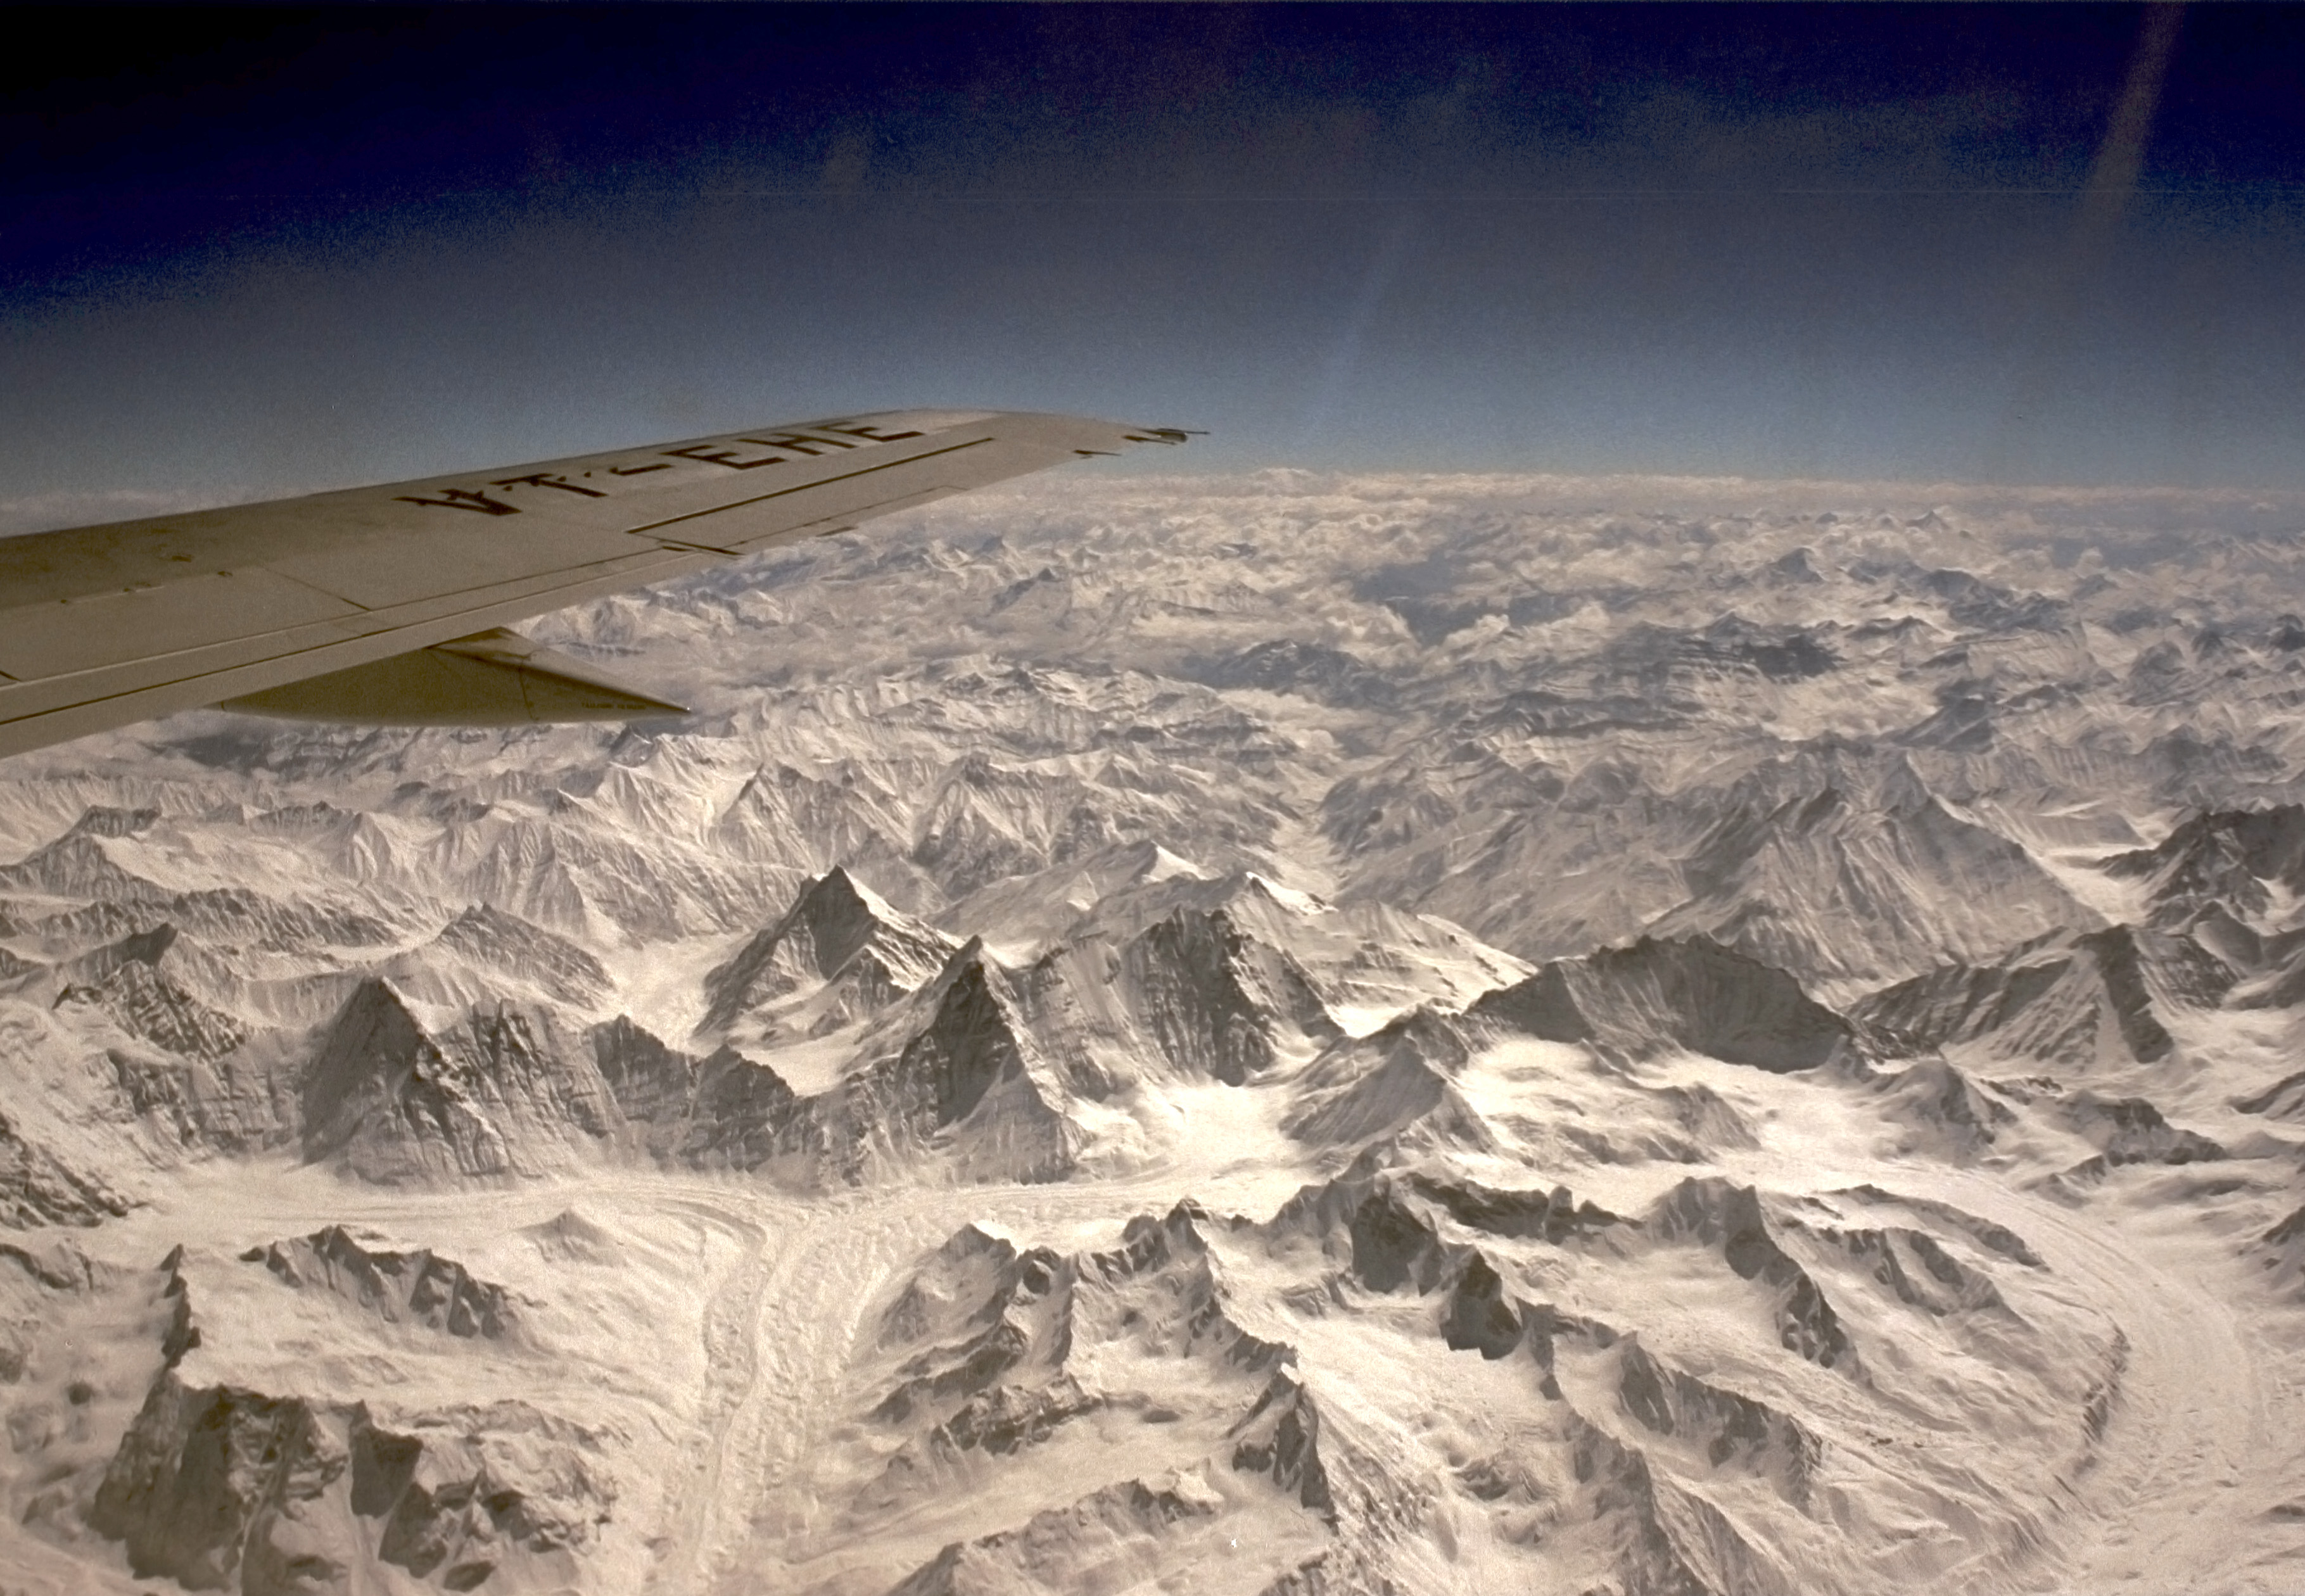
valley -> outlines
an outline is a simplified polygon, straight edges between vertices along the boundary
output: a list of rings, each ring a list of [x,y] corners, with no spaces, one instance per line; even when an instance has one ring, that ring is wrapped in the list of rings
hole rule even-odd
[[[700,707],[685,721],[504,733],[352,731],[198,714],[0,764],[0,1592],[1032,1592],[1698,1593],[2288,1590],[2305,1574],[2305,651],[2304,504],[2227,496],[1638,480],[1319,477],[1036,482],[554,619],[539,635]]]

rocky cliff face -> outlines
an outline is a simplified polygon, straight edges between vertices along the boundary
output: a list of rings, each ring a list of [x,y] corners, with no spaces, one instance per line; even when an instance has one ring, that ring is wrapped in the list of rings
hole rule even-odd
[[[1850,1038],[1849,1023],[1807,998],[1789,974],[1700,938],[1675,943],[1643,938],[1629,948],[1603,950],[1578,961],[1554,962],[1524,981],[1482,996],[1471,1014],[1546,1040],[1596,1043],[1637,1055],[1676,1047],[1776,1072],[1812,1068],[1833,1058]]]
[[[335,1159],[365,1178],[387,1182],[432,1176],[489,1176],[537,1171],[584,1139],[607,1133],[608,1106],[597,1081],[569,1071],[566,1050],[550,1027],[515,1010],[474,1014],[442,1037],[429,1035],[389,984],[372,981],[361,986],[322,1036],[300,1082],[302,1153],[310,1160]]]
[[[1717,1179],[1695,1179],[1677,1184],[1661,1201],[1650,1222],[1655,1235],[1665,1240],[1685,1240],[1719,1252],[1732,1273],[1773,1293],[1771,1310],[1780,1345],[1821,1367],[1858,1373],[1856,1349],[1816,1280],[1774,1240],[1755,1189],[1732,1187]]]
[[[1896,1053],[1925,1052],[1983,1040],[2004,1055],[2084,1067],[2102,1063],[2155,1063],[2168,1057],[2176,1044],[2161,1017],[2147,962],[2156,955],[2173,964],[2182,956],[2163,938],[2123,926],[2017,950],[1995,964],[1948,966],[1875,994],[1855,1007],[1851,1015]]]
[[[1278,1051],[1271,1028],[1275,1019],[1314,1034],[1336,1031],[1306,975],[1283,951],[1249,940],[1225,913],[1180,910],[1156,923],[1128,946],[1122,955],[1122,975],[1156,1049],[1178,1068],[1237,1085],[1277,1062]]]
[[[699,714],[677,725],[442,734],[280,726],[205,716],[14,763],[0,776],[0,1561],[34,1588],[783,1591],[1162,1588],[1288,1593],[1552,1588],[1698,1596],[2263,1582],[2292,1564],[2299,1257],[2305,662],[2287,510],[2106,497],[1728,486],[1288,476],[967,502],[895,540],[840,537],[556,619],[558,643],[679,685]]]
[[[2258,919],[2275,909],[2276,893],[2293,896],[2305,889],[2305,808],[2287,803],[2263,810],[2206,811],[2187,817],[2156,846],[2122,853],[2106,860],[2104,868],[2116,877],[2144,881],[2162,914],[2181,914],[2212,904],[2222,904],[2243,919]]]
[[[583,1467],[575,1431],[515,1404],[431,1416],[398,1430],[377,1422],[365,1405],[276,1396],[226,1386],[188,1388],[173,1371],[163,1375],[132,1426],[96,1497],[89,1526],[123,1542],[138,1576],[170,1578],[188,1589],[225,1589],[250,1596],[347,1586],[371,1558],[450,1591],[469,1591],[494,1579],[502,1589],[549,1588],[537,1575],[573,1574],[613,1495]]]
[[[1816,979],[1876,983],[1929,963],[1946,951],[1985,953],[2011,938],[2096,923],[2097,917],[2037,865],[2024,847],[1954,813],[1908,763],[1845,757],[1830,749],[1817,758],[1755,773],[1730,793],[1730,815],[1702,839],[1683,869],[1692,896],[1651,924],[1653,937],[1702,934],[1775,966],[1808,972]]]
[[[361,1588],[376,1581],[380,1565],[427,1589],[558,1589],[582,1573],[615,1508],[616,1490],[597,1466],[598,1436],[515,1398],[419,1408],[330,1392],[310,1376],[267,1389],[239,1377],[263,1338],[234,1312],[208,1312],[206,1265],[176,1248],[157,1271],[111,1280],[55,1283],[68,1302],[115,1291],[148,1310],[133,1333],[150,1362],[140,1403],[115,1390],[124,1370],[72,1380],[62,1395],[70,1422],[27,1422],[55,1410],[19,1406],[10,1424],[19,1450],[42,1461],[47,1486],[27,1507],[26,1521],[63,1529],[78,1525],[119,1541],[136,1576],[248,1596]],[[500,1338],[514,1332],[505,1294],[438,1255],[371,1250],[336,1227],[258,1250],[238,1267],[260,1266],[274,1289],[323,1294],[355,1315],[439,1337]],[[118,1404],[123,1414],[107,1456],[82,1466],[88,1416]]]
[[[460,1263],[422,1251],[408,1253],[365,1247],[341,1227],[330,1226],[308,1236],[277,1242],[242,1253],[242,1261],[259,1264],[289,1288],[326,1291],[389,1322],[417,1325],[455,1337],[498,1338],[514,1332],[517,1317],[503,1286],[474,1279]]]
[[[914,1012],[924,1020],[897,1048],[845,1077],[816,1119],[819,1137],[846,1171],[860,1174],[879,1160],[904,1161],[916,1151],[934,1148],[963,1178],[1059,1179],[1069,1170],[1082,1139],[1063,1111],[1064,1087],[1024,1024],[1008,977],[974,940],[955,953],[935,980],[914,998]]]
[[[1368,1036],[1339,1042],[1324,1051],[1306,1072],[1300,1104],[1282,1125],[1290,1135],[1316,1145],[1358,1146],[1416,1125],[1473,1148],[1493,1141],[1454,1082],[1475,1051],[1459,1026],[1429,1008],[1418,1007]]]
[[[4,1115],[0,1115],[0,1224],[20,1229],[52,1225],[94,1226],[107,1218],[122,1217],[129,1211],[130,1201],[96,1176],[73,1168],[48,1150],[21,1134]]]
[[[708,1005],[701,1031],[725,1031],[749,1013],[798,995],[823,994],[796,1020],[804,1033],[821,1033],[878,1009],[930,980],[956,949],[954,942],[922,921],[899,913],[838,867],[808,884],[785,916],[751,939],[729,962],[708,972],[703,982]]]

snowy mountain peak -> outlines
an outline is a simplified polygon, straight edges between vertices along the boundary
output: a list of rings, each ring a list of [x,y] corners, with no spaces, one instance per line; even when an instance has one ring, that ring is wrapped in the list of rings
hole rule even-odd
[[[1205,873],[1199,866],[1157,844],[1147,844],[1145,862],[1135,874],[1135,879],[1144,884],[1152,884],[1177,879],[1204,879]]]
[[[266,726],[208,713],[21,760],[0,792],[0,1566],[33,1587],[626,1592],[1161,1589],[1275,1592],[1552,1589],[1720,1596],[2277,1582],[2297,1550],[2305,1129],[2305,684],[2298,500],[2039,490],[1339,474],[1071,483],[946,505],[885,538],[832,537],[540,623],[701,707],[678,727],[390,730]]]
[[[2180,912],[2216,902],[2267,931],[2287,928],[2264,923],[2263,918],[2275,905],[2274,891],[2279,890],[2285,904],[2305,895],[2305,806],[2281,805],[2261,810],[2201,812],[2188,816],[2156,847],[2118,854],[2105,861],[2103,869],[2117,878],[2145,880],[2156,910]]]
[[[109,805],[93,805],[83,811],[66,835],[83,835],[111,838],[134,836],[149,828],[160,820],[160,811],[150,808],[126,809]]]
[[[1627,948],[1602,950],[1579,960],[1550,963],[1527,980],[1483,996],[1467,1014],[1546,1040],[1595,1043],[1638,1057],[1675,1047],[1773,1071],[1798,1071],[1829,1062],[1851,1040],[1851,1028],[1841,1016],[1809,998],[1790,974],[1700,937],[1667,940],[1644,937]]]
[[[703,978],[708,1007],[698,1034],[725,1032],[751,1013],[819,994],[828,986],[841,989],[809,1006],[805,1015],[778,1028],[813,1033],[833,1028],[880,1008],[936,975],[957,945],[932,926],[899,913],[838,866],[806,883],[787,913]]]
[[[578,944],[490,905],[471,904],[440,930],[431,946],[506,980],[530,985],[554,1000],[580,1009],[600,1006],[613,991],[613,982],[603,966]]]

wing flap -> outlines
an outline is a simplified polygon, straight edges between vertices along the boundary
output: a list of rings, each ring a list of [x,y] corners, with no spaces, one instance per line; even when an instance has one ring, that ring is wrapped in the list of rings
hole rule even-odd
[[[687,714],[686,709],[638,692],[587,666],[507,630],[493,629],[486,632],[225,700],[218,708],[276,717],[377,725],[497,726],[579,721],[615,721]]]
[[[227,698],[263,695],[298,680],[354,669],[800,538],[821,534],[1085,454],[1183,437],[1078,418],[969,411],[864,416],[264,504],[0,540],[0,756]]]
[[[243,639],[80,674],[26,683],[0,683],[0,757],[185,709],[194,709],[449,641],[553,609],[704,569],[721,557],[714,554],[660,549],[585,572],[509,584],[488,601],[454,598],[251,639]]]

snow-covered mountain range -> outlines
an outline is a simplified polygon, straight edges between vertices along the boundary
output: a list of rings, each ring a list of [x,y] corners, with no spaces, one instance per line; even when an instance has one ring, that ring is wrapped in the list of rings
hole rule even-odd
[[[554,618],[539,634],[698,709],[632,728],[426,733],[298,726],[202,713],[0,764],[0,1591],[1323,1593],[2295,1590],[2305,1572],[2305,501],[2229,495],[1278,473],[1238,479],[1050,479]]]

